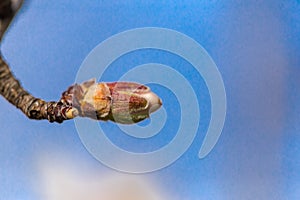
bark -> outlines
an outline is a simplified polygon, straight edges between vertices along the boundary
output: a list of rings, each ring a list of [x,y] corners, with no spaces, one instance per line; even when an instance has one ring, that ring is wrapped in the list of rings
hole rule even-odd
[[[60,123],[68,119],[74,118],[77,110],[73,110],[72,106],[64,104],[61,101],[55,102],[54,101],[48,102],[33,96],[22,87],[20,83],[11,72],[9,67],[7,63],[5,62],[1,52],[0,57],[0,94],[7,100],[12,104],[23,112],[28,118],[37,120],[46,119],[52,122],[56,122]],[[0,5],[0,41],[1,43],[4,34],[13,18],[21,6],[23,2],[22,0],[1,0]]]

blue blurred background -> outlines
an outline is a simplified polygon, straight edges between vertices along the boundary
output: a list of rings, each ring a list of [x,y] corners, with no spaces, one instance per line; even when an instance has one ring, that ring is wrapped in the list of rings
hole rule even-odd
[[[206,158],[199,160],[197,155],[209,123],[210,113],[210,105],[209,94],[202,78],[188,63],[174,55],[156,50],[147,50],[134,52],[120,58],[110,66],[101,79],[113,82],[134,66],[151,62],[167,64],[180,72],[190,81],[198,97],[201,114],[201,120],[196,138],[186,153],[173,164],[159,171],[133,176],[141,180],[147,180],[155,193],[163,199],[183,200],[208,199],[300,199],[300,121],[298,116],[300,112],[300,95],[298,88],[300,84],[300,2],[296,0],[278,1],[199,1],[195,0],[183,1],[74,1],[66,0],[62,2],[32,0],[26,2],[10,28],[1,46],[3,54],[15,75],[32,94],[47,100],[57,100],[65,89],[74,82],[78,70],[83,60],[94,47],[112,35],[130,29],[149,26],[167,28],[181,32],[193,38],[205,48],[217,65],[224,81],[227,97],[227,116],[223,132],[216,146]],[[125,175],[103,165],[92,157],[86,150],[79,139],[73,121],[68,121],[61,124],[51,124],[46,121],[33,121],[28,119],[4,99],[0,97],[0,199],[75,199],[69,194],[75,194],[80,190],[90,191],[89,185],[109,175],[118,177]],[[174,137],[180,118],[180,107],[171,91],[158,85],[149,85],[162,98],[168,115],[166,126],[160,134],[147,140],[135,139],[125,135],[110,122],[103,124],[104,128],[111,131],[110,139],[120,147],[138,152],[151,151],[164,145]],[[100,195],[105,192],[102,186],[97,187]]]

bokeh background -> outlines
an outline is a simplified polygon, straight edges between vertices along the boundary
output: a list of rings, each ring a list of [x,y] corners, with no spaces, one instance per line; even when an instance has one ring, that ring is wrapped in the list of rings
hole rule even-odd
[[[0,199],[45,199],[49,200],[72,199],[164,199],[181,200],[216,199],[300,199],[300,119],[300,95],[299,91],[300,77],[300,2],[296,0],[278,1],[215,1],[120,1],[45,1],[31,0],[26,2],[7,33],[1,46],[2,52],[15,74],[32,94],[48,100],[56,100],[65,89],[74,82],[78,70],[83,60],[94,47],[112,35],[130,29],[150,26],[168,28],[181,32],[193,38],[205,48],[216,63],[223,78],[226,90],[228,107],[225,125],[219,141],[211,153],[200,161],[197,156],[209,123],[210,113],[210,103],[209,94],[202,78],[187,62],[175,55],[157,50],[144,50],[130,53],[119,58],[108,68],[103,77],[95,77],[105,81],[115,81],[134,66],[151,62],[166,64],[177,70],[189,80],[197,95],[201,112],[201,119],[195,140],[186,153],[173,164],[159,171],[139,175],[125,174],[111,169],[103,165],[89,154],[80,141],[73,121],[68,121],[61,124],[51,124],[46,121],[33,121],[28,119],[4,99],[0,97]],[[163,100],[168,116],[166,124],[161,133],[152,138],[143,140],[131,137],[123,133],[112,122],[101,123],[107,134],[113,142],[122,148],[137,152],[145,152],[154,150],[166,144],[174,137],[180,121],[180,105],[172,91],[153,83],[151,87]],[[152,122],[149,120],[139,125],[144,125]]]

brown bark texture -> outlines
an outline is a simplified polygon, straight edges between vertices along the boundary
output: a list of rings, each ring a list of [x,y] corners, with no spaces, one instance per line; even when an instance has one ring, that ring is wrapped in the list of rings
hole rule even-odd
[[[7,100],[16,107],[22,111],[25,115],[31,119],[41,120],[42,119],[47,119],[51,122],[56,122],[60,123],[66,120],[75,117],[69,114],[67,117],[67,113],[72,113],[72,106],[64,104],[60,101],[56,102],[52,101],[48,102],[33,96],[22,87],[20,83],[15,77],[12,73],[7,63],[5,62],[1,52],[0,59],[0,94]],[[22,5],[23,1],[21,0],[0,0],[0,42],[1,42],[5,32],[9,26],[15,15],[19,9]]]

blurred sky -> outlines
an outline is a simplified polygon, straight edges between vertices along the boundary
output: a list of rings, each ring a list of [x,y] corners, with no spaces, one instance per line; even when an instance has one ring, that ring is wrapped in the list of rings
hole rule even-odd
[[[34,95],[49,100],[56,100],[65,89],[74,82],[76,74],[83,60],[94,47],[112,35],[130,29],[142,27],[160,27],[173,29],[192,37],[206,49],[217,65],[223,77],[227,96],[227,116],[223,132],[213,151],[204,160],[199,160],[197,155],[208,126],[210,115],[210,103],[209,94],[202,78],[188,63],[174,55],[156,50],[137,51],[121,57],[109,67],[102,78],[106,81],[114,81],[136,65],[152,62],[167,64],[177,70],[189,80],[198,97],[201,114],[201,120],[196,138],[186,153],[171,166],[155,172],[136,176],[153,184],[154,189],[163,199],[186,200],[211,199],[300,199],[300,121],[298,116],[300,112],[298,87],[300,83],[300,2],[296,0],[278,1],[234,1],[199,1],[195,0],[183,1],[73,1],[67,0],[62,2],[30,0],[26,3],[10,28],[1,46],[3,54],[17,78],[21,80],[24,87]],[[46,121],[31,121],[2,98],[0,98],[0,199],[49,199],[47,186],[50,181],[58,182],[65,177],[65,171],[76,174],[98,174],[89,178],[100,181],[102,175],[122,176],[123,174],[104,166],[89,154],[80,141],[73,121],[68,121],[61,124],[51,124]],[[180,120],[180,107],[172,92],[157,85],[151,85],[152,89],[163,99],[164,107],[168,113],[166,125],[160,134],[147,140],[138,140],[125,135],[112,123],[104,123],[103,128],[111,131],[110,140],[123,148],[138,151],[151,151],[168,143],[174,136]],[[53,169],[54,178],[42,174],[48,169]],[[78,178],[78,182],[88,183],[90,179],[86,178]]]

